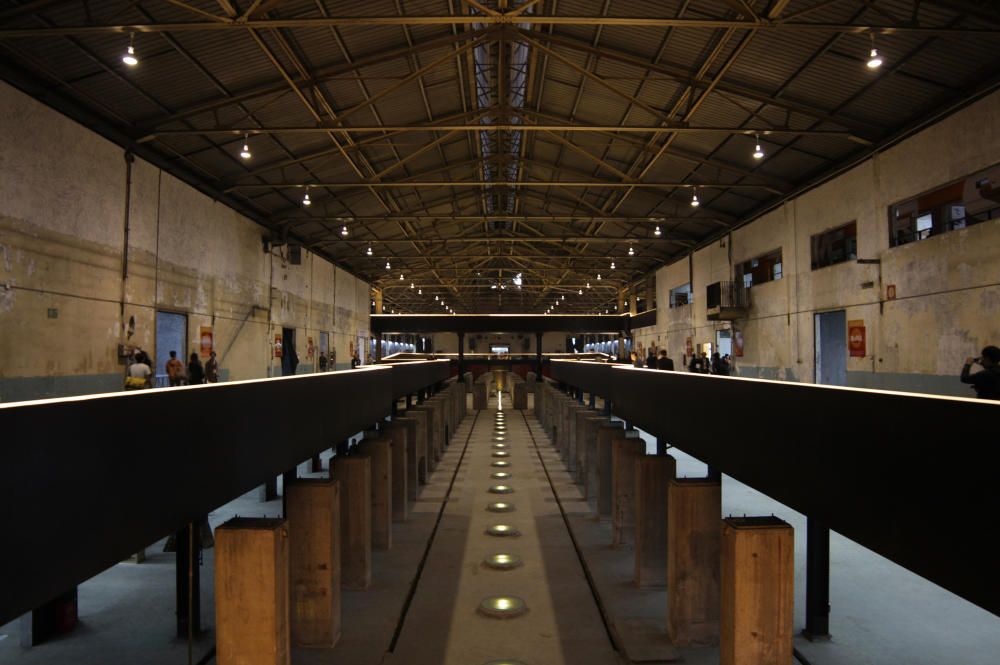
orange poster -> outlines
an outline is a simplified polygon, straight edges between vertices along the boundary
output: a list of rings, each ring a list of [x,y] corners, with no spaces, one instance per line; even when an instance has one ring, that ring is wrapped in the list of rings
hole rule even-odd
[[[848,322],[848,337],[849,355],[852,357],[866,357],[866,335],[865,322],[862,320],[852,320]]]
[[[208,357],[213,349],[213,330],[211,326],[201,326],[199,334],[200,356],[204,357]]]

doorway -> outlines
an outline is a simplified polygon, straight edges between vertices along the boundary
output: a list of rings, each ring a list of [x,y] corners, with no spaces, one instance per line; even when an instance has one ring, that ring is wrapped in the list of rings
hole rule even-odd
[[[290,376],[295,374],[298,363],[298,358],[295,348],[295,328],[282,328],[282,376]]]
[[[732,339],[730,330],[718,330],[716,333],[716,343],[717,351],[720,355],[720,357],[731,356],[732,354]]]
[[[815,383],[827,385],[847,386],[847,342],[846,311],[840,310],[815,314],[814,322],[815,330]]]
[[[156,316],[155,349],[155,386],[160,387],[168,385],[166,374],[165,365],[171,351],[175,351],[179,360],[186,365],[187,361],[187,315],[169,312],[157,311]]]

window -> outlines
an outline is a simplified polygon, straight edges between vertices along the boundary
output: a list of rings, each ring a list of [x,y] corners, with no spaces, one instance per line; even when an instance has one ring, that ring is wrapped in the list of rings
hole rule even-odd
[[[678,307],[690,304],[692,301],[692,292],[690,283],[671,289],[669,293],[669,307],[672,308]]]
[[[857,259],[857,239],[856,222],[851,222],[840,227],[811,236],[811,264],[813,270],[843,262]]]
[[[753,259],[735,265],[736,279],[737,283],[742,283],[744,287],[749,288],[755,285],[771,281],[782,279],[782,257],[781,248]]]
[[[912,242],[924,240],[930,237],[1000,217],[1000,189],[994,185],[1000,182],[1000,164],[936,189],[898,203],[889,207],[889,222],[890,246],[894,247]]]

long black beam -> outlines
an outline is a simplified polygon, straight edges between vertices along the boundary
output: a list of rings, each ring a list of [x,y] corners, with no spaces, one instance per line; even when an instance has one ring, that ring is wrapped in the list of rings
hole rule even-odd
[[[397,399],[413,394],[427,387],[447,380],[450,375],[450,361],[445,359],[421,362],[417,361],[403,361],[386,364],[392,368],[393,386],[392,398]]]
[[[0,468],[0,510],[5,536],[0,552],[0,625],[44,603],[162,537],[388,416],[391,408],[396,367],[373,367],[323,374],[7,404],[0,404],[0,431],[4,432]],[[405,383],[410,388],[439,383],[445,362],[407,363]]]
[[[994,427],[1000,416],[1000,403],[971,399],[712,376],[615,366],[609,371],[614,414],[910,570],[993,613],[1000,615],[1000,572],[992,542],[992,523],[1000,503],[1000,484],[996,480],[1000,454]],[[598,377],[608,371],[604,366],[568,361],[552,361],[552,378],[572,385],[586,373]]]

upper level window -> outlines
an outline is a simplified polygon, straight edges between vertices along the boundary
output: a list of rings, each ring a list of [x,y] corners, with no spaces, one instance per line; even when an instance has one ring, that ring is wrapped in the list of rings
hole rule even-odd
[[[889,239],[891,247],[922,240],[953,230],[967,227],[1000,216],[1000,164],[913,198],[900,202],[889,207]]]
[[[811,265],[813,270],[843,262],[857,259],[857,238],[856,221],[848,224],[811,236]]]
[[[763,283],[775,280],[780,280],[782,276],[782,253],[780,248],[761,256],[735,265],[736,281],[747,288]]]
[[[692,303],[692,292],[690,283],[688,283],[671,289],[669,293],[669,307],[672,308],[683,306]]]

